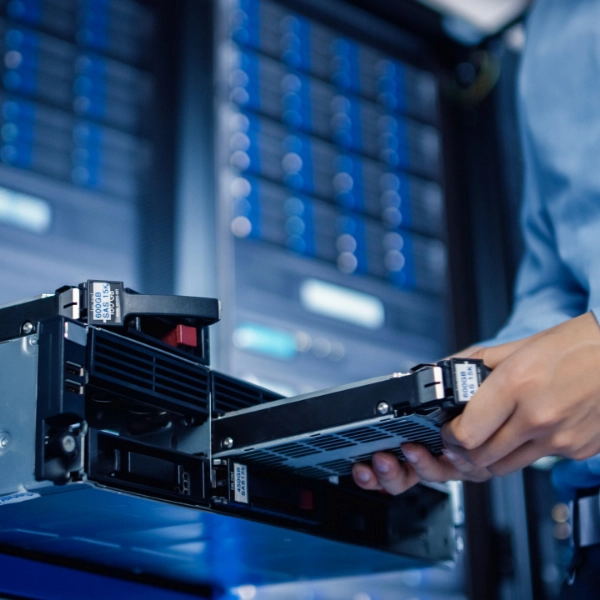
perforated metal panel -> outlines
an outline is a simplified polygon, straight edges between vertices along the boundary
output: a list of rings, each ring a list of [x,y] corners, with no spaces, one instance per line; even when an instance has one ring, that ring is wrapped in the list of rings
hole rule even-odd
[[[333,429],[315,432],[240,449],[235,453],[243,461],[293,471],[300,475],[313,478],[324,479],[333,476],[342,476],[350,474],[353,464],[359,462],[368,462],[375,451],[389,451],[402,460],[406,459],[399,445],[408,442],[421,443],[433,454],[440,455],[442,444],[440,434],[441,423],[437,412],[428,416],[416,415],[401,417],[384,417]]]
[[[108,389],[128,395],[132,394],[148,402],[159,401],[163,407],[167,402],[175,412],[190,412],[207,415],[209,411],[209,370],[196,363],[172,357],[168,353],[156,350],[146,345],[103,330],[92,329],[93,337],[91,349],[90,370],[90,383],[102,389]]]
[[[213,370],[211,374],[212,387],[213,409],[213,414],[218,415],[283,398],[280,394],[259,387],[255,385],[248,384],[238,379],[233,378]]]

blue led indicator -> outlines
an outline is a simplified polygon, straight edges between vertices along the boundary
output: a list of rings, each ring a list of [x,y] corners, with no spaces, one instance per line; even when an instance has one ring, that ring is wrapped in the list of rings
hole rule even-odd
[[[397,146],[396,144],[397,159],[398,161],[396,166],[406,169],[410,166],[409,162],[408,143],[408,131],[407,122],[403,119],[398,119],[398,125],[396,134]]]
[[[260,173],[260,167],[261,163],[260,158],[260,146],[259,142],[260,136],[260,120],[249,118],[249,126],[247,134],[250,141],[250,144],[247,152],[250,162],[249,169],[253,172]]]
[[[11,0],[7,6],[7,13],[10,18],[23,21],[34,24],[40,23],[42,13],[40,0]]]
[[[364,181],[363,174],[363,165],[362,160],[354,171],[353,176],[353,186],[354,206],[355,210],[364,211],[365,207]]]
[[[100,50],[105,50],[109,44],[109,38],[108,34],[110,18],[106,11],[106,7],[88,7],[80,13],[81,23],[84,28],[80,31],[83,43]]]
[[[395,62],[396,70],[396,87],[397,109],[403,112],[405,112],[407,108],[407,100],[406,77],[406,69],[404,65],[399,62]]]
[[[247,216],[251,224],[251,231],[248,237],[260,239],[262,235],[261,220],[261,201],[262,193],[260,181],[254,178],[253,178],[249,180],[251,184],[251,192],[247,199],[249,203],[249,212]]]
[[[363,150],[362,129],[362,122],[361,107],[360,102],[354,98],[350,104],[350,114],[352,138],[352,147],[359,152]]]
[[[260,4],[258,0],[240,0],[240,7],[239,16],[242,17],[242,22],[234,29],[233,34],[234,39],[240,43],[248,45],[255,48],[260,47],[260,31],[261,27],[260,18]]]
[[[306,71],[310,71],[312,66],[311,63],[311,26],[309,21],[304,18],[298,18],[299,24],[297,32],[299,39],[300,67]]]
[[[415,267],[413,242],[409,235],[403,235],[404,243],[402,249],[402,253],[405,259],[404,267],[399,271],[390,272],[389,276],[392,282],[398,287],[411,290],[416,287],[415,274]]]
[[[360,93],[362,87],[360,79],[361,70],[360,68],[359,47],[356,42],[349,42],[349,48],[348,57],[350,65],[350,89],[356,93]]]
[[[305,76],[300,76],[301,85],[300,89],[301,107],[301,117],[303,130],[311,131],[313,126],[312,113],[311,86],[311,80]]]
[[[410,200],[411,196],[411,189],[410,182],[407,177],[398,174],[400,181],[400,186],[398,192],[400,199],[400,209],[402,217],[402,223],[404,227],[411,228],[412,224],[412,213]]]
[[[350,216],[341,216],[338,220],[338,230],[340,234],[348,234],[354,236],[357,230],[356,219]]]
[[[362,218],[358,217],[354,220],[356,224],[355,229],[354,236],[357,245],[355,253],[357,261],[357,272],[368,273],[367,247],[365,227],[365,222]]]
[[[246,105],[259,111],[261,103],[261,97],[260,90],[261,84],[260,79],[259,60],[257,54],[246,52],[242,52],[240,57],[241,59],[241,67],[249,79],[246,88],[248,95],[248,101]]]
[[[303,183],[303,189],[309,193],[314,192],[314,175],[313,150],[311,138],[305,137],[303,139],[303,151],[302,155],[303,165],[302,169]]]
[[[314,219],[313,202],[307,199],[304,199],[304,218],[305,228],[304,232],[305,252],[307,255],[314,256],[316,251],[315,246],[315,226]]]

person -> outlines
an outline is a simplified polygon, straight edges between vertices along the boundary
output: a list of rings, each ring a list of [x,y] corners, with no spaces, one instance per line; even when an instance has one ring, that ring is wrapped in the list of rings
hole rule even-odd
[[[458,417],[443,427],[444,455],[435,458],[419,445],[405,444],[402,448],[408,462],[401,464],[392,454],[377,453],[370,464],[354,465],[353,475],[358,486],[400,494],[419,481],[445,481],[453,479],[480,481],[519,470],[543,456],[554,455],[568,459],[559,463],[554,480],[574,494],[600,486],[600,377],[600,137],[600,2],[596,0],[537,0],[528,16],[526,42],[519,73],[518,100],[525,173],[521,224],[526,249],[518,272],[512,316],[495,339],[466,353],[482,359],[493,371]],[[594,562],[600,567],[600,544],[596,544],[576,554],[578,571],[571,585],[563,585],[563,598],[595,598],[600,588],[600,568],[584,568]]]

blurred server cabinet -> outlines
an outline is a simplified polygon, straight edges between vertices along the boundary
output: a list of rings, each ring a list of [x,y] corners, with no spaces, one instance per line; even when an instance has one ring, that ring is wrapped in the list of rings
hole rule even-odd
[[[0,303],[53,290],[58,282],[98,276],[122,279],[134,288],[141,285],[140,229],[147,200],[147,178],[156,158],[154,126],[156,106],[156,67],[151,61],[157,41],[159,14],[153,4],[129,0],[1,0],[0,13],[0,195]]]
[[[289,396],[397,371],[444,356],[455,345],[451,295],[445,172],[438,58],[417,38],[345,3],[279,2],[271,0],[218,0],[216,6],[216,164],[218,196],[220,297],[225,300],[219,368]],[[431,570],[364,582],[336,581],[336,595],[312,584],[290,591],[290,597],[303,592],[324,598],[353,597],[360,587],[385,599],[421,590],[436,598],[464,598],[463,564],[451,571]],[[260,591],[260,598],[283,597],[282,589]]]
[[[409,368],[493,335],[509,313],[515,252],[508,232],[513,221],[507,197],[519,176],[507,163],[515,151],[500,144],[517,126],[500,116],[513,104],[514,82],[508,69],[505,85],[495,86],[504,46],[497,38],[474,50],[455,42],[414,2],[392,3],[359,1],[321,3],[311,0],[219,0],[217,6],[216,51],[216,165],[220,223],[218,241],[221,298],[227,299],[220,357],[221,368],[288,395]],[[418,573],[417,591],[433,595],[435,578],[442,582],[440,597],[467,594],[473,598],[533,597],[523,481],[519,473],[507,481],[466,485],[466,562],[450,574]],[[380,582],[373,584],[368,591],[386,597]],[[472,80],[464,81],[464,72],[474,73]],[[389,23],[406,24],[401,31]]]
[[[217,79],[219,87],[217,157],[221,229],[221,295],[228,300],[221,359],[231,373],[291,394],[396,371],[443,356],[450,346],[448,275],[442,147],[439,108],[439,82],[434,63],[415,38],[377,22],[387,42],[385,51],[361,25],[361,13],[337,4],[329,10],[350,13],[338,28],[323,23],[318,14],[306,17],[308,3],[282,4],[269,0],[220,0],[218,4]],[[347,34],[351,23],[357,33]]]

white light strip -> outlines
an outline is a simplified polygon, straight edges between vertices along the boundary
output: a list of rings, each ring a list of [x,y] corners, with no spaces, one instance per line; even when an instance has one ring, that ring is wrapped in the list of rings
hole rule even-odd
[[[336,285],[328,283],[315,279],[307,279],[300,285],[300,296],[302,304],[308,311],[361,326],[370,329],[377,329],[383,327],[385,320],[385,310],[382,302],[374,296]]]
[[[427,4],[445,14],[453,14],[465,19],[486,33],[491,33],[499,29],[523,11],[529,0],[420,0],[422,3]]]
[[[50,205],[46,201],[27,195],[10,190],[6,188],[0,187],[0,223],[16,226],[37,233],[44,233],[50,228],[52,216]]]

